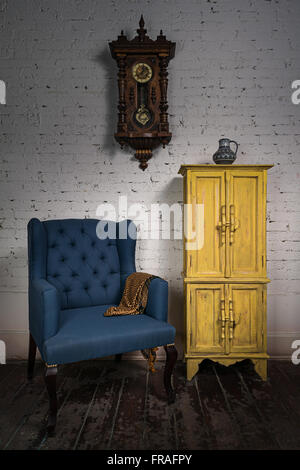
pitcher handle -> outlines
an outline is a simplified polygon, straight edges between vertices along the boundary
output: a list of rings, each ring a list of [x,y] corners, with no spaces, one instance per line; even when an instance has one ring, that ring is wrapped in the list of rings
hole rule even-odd
[[[236,156],[239,144],[235,141],[231,140],[230,140],[229,144],[232,143],[233,143],[237,146],[236,147],[234,154]]]

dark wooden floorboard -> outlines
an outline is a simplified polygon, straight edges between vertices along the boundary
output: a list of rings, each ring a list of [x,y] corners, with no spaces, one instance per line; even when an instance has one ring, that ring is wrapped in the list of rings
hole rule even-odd
[[[261,421],[260,416],[247,392],[243,386],[240,375],[237,373],[238,365],[227,367],[215,364],[214,368],[217,375],[219,384],[226,402],[226,406],[231,417],[235,424],[235,428],[239,436],[239,441],[236,446],[240,449],[278,449],[278,447],[269,434],[269,430],[265,428]]]
[[[267,381],[263,382],[253,369],[249,368],[241,374],[244,387],[247,389],[260,416],[265,428],[269,430],[269,435],[271,435],[278,448],[283,449],[295,449],[300,448],[299,437],[300,421],[298,420],[297,425],[290,417],[282,400],[279,396],[276,384],[269,376]],[[268,369],[269,374],[272,370],[272,365],[270,360]]]
[[[36,379],[34,383],[27,381],[27,374],[26,365],[23,364],[16,367],[12,374],[10,374],[5,382],[1,387],[0,411],[0,448],[5,449],[9,444],[16,432],[20,429],[27,418],[32,412],[36,402],[36,397],[44,392],[44,383],[41,374],[41,364],[37,364],[36,371]]]
[[[107,433],[111,431],[114,409],[115,397],[119,389],[121,381],[117,375],[118,369],[114,363],[111,362],[103,364],[103,373],[96,385],[95,389],[85,416],[85,421],[82,425],[80,432],[77,437],[76,449],[81,450],[91,450],[99,448],[105,448],[105,444],[102,442],[106,439]]]
[[[2,387],[3,384],[7,377],[16,369],[16,365],[14,364],[9,363],[7,364],[0,364],[0,387]],[[1,391],[1,388],[0,389]]]
[[[57,449],[61,450],[74,449],[77,443],[78,434],[81,430],[86,414],[98,383],[103,373],[103,368],[106,366],[98,361],[93,363],[89,362],[81,364],[81,370],[79,375],[75,381],[70,393],[66,390],[66,395],[61,397],[62,404],[59,410],[58,419],[60,426],[57,426],[56,432],[54,437],[47,437],[41,444],[39,448],[45,450],[53,450]]]
[[[170,405],[167,404],[166,395],[163,383],[163,363],[157,363],[156,366],[157,372],[148,374],[148,387],[145,408],[145,417],[144,428],[142,438],[141,448],[146,449],[152,449],[163,450],[167,449],[176,450],[178,446],[176,435],[176,423],[174,419],[174,404]]]
[[[91,449],[94,450],[101,450],[110,449],[113,436],[115,429],[115,424],[117,417],[122,394],[126,381],[126,377],[120,377],[118,373],[113,373],[108,379],[105,383],[106,395],[106,402],[100,429],[94,439],[93,438]],[[100,403],[102,399],[102,395],[98,395],[97,400]]]
[[[209,449],[212,436],[210,436],[201,401],[197,388],[197,380],[194,379],[188,383],[185,378],[185,364],[179,362],[176,367],[176,374],[174,378],[174,384],[177,394],[176,401],[173,407],[178,446],[178,449]]]
[[[15,362],[0,366],[0,448],[9,450],[110,449],[118,450],[127,449],[173,450],[216,449],[300,449],[300,366],[295,366],[287,361],[269,361],[267,382],[263,382],[255,372],[251,363],[246,361],[227,368],[209,361],[204,361],[192,381],[187,382],[185,376],[185,363],[178,362],[175,369],[174,382],[177,393],[176,403],[168,406],[163,382],[164,362],[157,362],[155,374],[149,372],[146,361],[90,361],[60,366],[57,379],[59,408],[55,437],[49,437],[46,432],[46,422],[48,407],[48,398],[44,385],[44,368],[41,362],[37,361],[34,381],[29,384],[26,377],[26,362]]]
[[[17,365],[13,364],[11,368],[10,365],[4,366],[2,364],[1,369],[3,370],[2,367],[8,367],[8,372],[6,375],[3,371],[3,378],[1,382],[0,391],[0,410],[4,409],[9,401],[11,401],[13,396],[22,383],[24,384],[26,376],[26,369],[25,364],[21,363],[23,364]]]
[[[211,437],[210,446],[211,449],[232,449],[241,448],[239,431],[228,407],[223,393],[220,387],[213,363],[205,361],[200,366],[196,379],[200,397],[202,404],[206,422]]]
[[[275,361],[269,365],[269,374],[272,385],[276,386],[276,388],[281,397],[283,402],[288,409],[290,414],[294,415],[296,412],[296,419],[299,423],[300,417],[300,381],[299,366],[291,364],[287,364],[281,361]]]
[[[134,449],[138,449],[142,448],[141,436],[143,435],[144,427],[144,419],[145,403],[147,391],[147,362],[140,361],[135,363],[132,368],[132,364],[124,362],[120,364],[120,369],[126,377],[121,395],[114,425],[114,428],[111,433],[111,440],[109,446],[111,449],[118,448],[119,450]]]
[[[42,384],[43,386],[43,392],[37,397],[35,405],[30,415],[27,415],[22,426],[15,435],[7,447],[10,450],[32,450],[39,449],[42,444],[47,438],[46,428],[48,409],[49,405],[48,396],[43,380]],[[73,366],[63,366],[59,368],[57,379],[57,391],[59,408],[58,412],[59,414],[64,401],[74,386],[77,376],[80,374],[81,370],[80,366],[75,365]],[[34,385],[37,379],[35,376],[34,381]]]

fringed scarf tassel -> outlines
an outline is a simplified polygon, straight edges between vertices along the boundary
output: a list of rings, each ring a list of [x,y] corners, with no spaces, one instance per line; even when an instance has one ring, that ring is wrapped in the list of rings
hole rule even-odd
[[[156,360],[156,352],[159,348],[157,347],[153,347],[155,348],[150,348],[142,350],[140,351],[148,362],[149,369],[152,373],[156,372],[156,370],[154,366],[154,364]]]

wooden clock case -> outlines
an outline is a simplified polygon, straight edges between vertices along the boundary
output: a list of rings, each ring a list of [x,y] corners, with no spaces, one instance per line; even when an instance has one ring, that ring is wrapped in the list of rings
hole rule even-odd
[[[166,146],[170,141],[173,134],[169,131],[167,94],[168,80],[168,73],[167,69],[169,60],[173,58],[175,53],[175,43],[167,40],[161,31],[156,40],[150,39],[144,26],[143,15],[141,17],[137,31],[138,35],[129,41],[122,31],[117,40],[109,43],[110,50],[113,58],[117,61],[118,69],[118,87],[119,91],[118,116],[118,125],[115,137],[120,146],[128,145],[135,150],[135,157],[139,160],[141,169],[145,170],[148,165],[148,161],[152,156],[152,151],[160,145]],[[145,83],[138,83],[133,74],[133,67],[139,63],[148,65],[152,71],[152,77]],[[139,103],[142,89],[144,104],[152,117],[143,125],[135,117],[141,103]]]

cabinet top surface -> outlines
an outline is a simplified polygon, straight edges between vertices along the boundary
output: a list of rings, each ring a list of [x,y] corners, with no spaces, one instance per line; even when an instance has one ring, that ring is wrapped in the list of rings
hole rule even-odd
[[[269,164],[271,165],[257,164],[231,164],[233,165],[225,164],[186,164],[182,165],[181,166],[178,172],[178,173],[183,175],[188,170],[196,170],[211,169],[216,170],[220,169],[224,170],[225,169],[229,170],[234,169],[238,169],[242,170],[244,169],[255,170],[253,169],[267,170],[273,167],[275,165]]]

